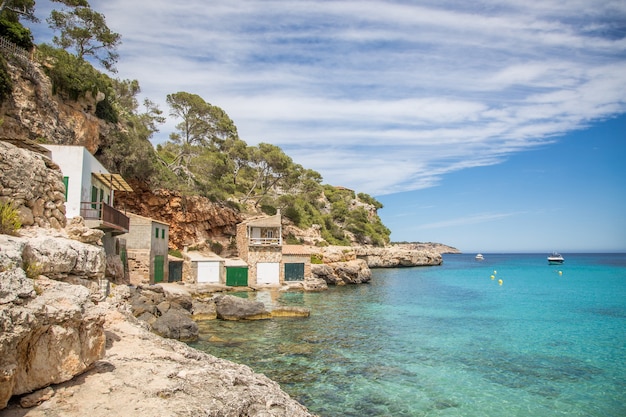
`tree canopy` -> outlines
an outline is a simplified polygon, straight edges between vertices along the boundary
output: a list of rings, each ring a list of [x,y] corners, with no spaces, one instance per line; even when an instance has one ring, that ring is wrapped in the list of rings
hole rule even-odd
[[[106,23],[104,15],[93,10],[85,0],[54,0],[70,7],[62,10],[53,10],[47,20],[50,27],[60,34],[52,39],[54,44],[64,49],[72,49],[80,60],[88,56],[92,57],[106,69],[112,72],[116,72],[115,65],[119,56],[115,50],[121,42],[121,35],[110,30]]]
[[[145,182],[154,188],[166,188],[178,190],[186,194],[199,194],[220,202],[226,202],[243,210],[252,207],[274,215],[278,209],[297,226],[305,228],[317,225],[323,238],[330,244],[349,244],[352,239],[378,245],[389,241],[389,230],[384,227],[374,210],[383,206],[370,196],[322,184],[322,175],[296,163],[278,146],[263,142],[252,146],[240,138],[235,123],[223,109],[209,103],[197,94],[181,91],[166,96],[169,113],[177,122],[167,141],[154,147],[150,141],[165,120],[161,109],[149,99],[137,100],[141,89],[137,80],[118,80],[98,71],[85,58],[90,56],[112,72],[118,57],[114,50],[120,44],[120,35],[109,30],[103,15],[91,9],[86,0],[51,0],[66,6],[61,10],[53,10],[47,21],[60,34],[53,41],[61,50],[42,43],[36,55],[52,82],[53,92],[71,100],[88,95],[105,97],[97,101],[95,115],[111,124],[111,128],[95,154],[107,168],[128,178]],[[33,39],[31,33],[19,23],[19,19],[34,19],[35,0],[0,0],[0,34],[11,32],[13,41],[23,39],[22,47]],[[8,74],[0,65],[0,76]]]

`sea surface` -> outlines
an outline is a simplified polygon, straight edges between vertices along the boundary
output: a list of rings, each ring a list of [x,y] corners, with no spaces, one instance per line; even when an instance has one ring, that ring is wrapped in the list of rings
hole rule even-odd
[[[485,254],[485,261],[476,261],[473,255],[444,255],[443,266],[374,270],[371,284],[332,288],[322,293],[283,292],[239,294],[271,304],[303,306],[312,309],[309,319],[279,319],[249,322],[200,321],[201,340],[191,345],[216,356],[244,364],[280,383],[283,389],[315,413],[323,417],[376,416],[550,417],[555,416],[626,417],[626,254],[564,254],[564,265],[548,265],[545,254]]]

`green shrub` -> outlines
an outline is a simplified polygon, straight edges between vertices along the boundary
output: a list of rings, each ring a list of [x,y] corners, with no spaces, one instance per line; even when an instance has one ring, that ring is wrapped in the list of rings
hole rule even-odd
[[[42,274],[43,268],[39,263],[29,263],[25,262],[24,265],[24,270],[28,278],[35,279],[39,277]]]
[[[261,211],[266,214],[272,216],[277,214],[277,209],[274,207],[270,205],[265,204],[260,206],[261,210]]]
[[[12,81],[10,77],[6,63],[3,57],[0,55],[0,103],[3,103],[5,99],[6,99],[11,95],[12,91]]]
[[[211,251],[218,255],[222,253],[224,248],[223,249],[223,245],[220,243],[215,241],[211,241],[210,243],[209,241],[209,246],[211,250]]]
[[[321,254],[312,254],[311,257],[311,264],[323,264],[323,259]]]
[[[358,193],[357,195],[360,201],[364,202],[364,203],[372,205],[377,209],[381,209],[383,208],[383,204],[376,200],[376,199],[365,193]]]
[[[31,31],[20,23],[19,22],[9,18],[5,13],[0,18],[0,35],[20,47],[26,50],[29,50],[33,48],[33,39]]]
[[[118,123],[118,114],[111,102],[113,94],[113,82],[108,76],[98,71],[88,62],[69,53],[62,49],[58,49],[42,43],[38,50],[40,59],[43,63],[46,72],[51,80],[54,94],[63,94],[72,100],[78,100],[78,98],[83,97],[89,92],[95,97],[100,92],[105,94],[105,99],[96,104],[95,113],[99,118],[112,123]]]
[[[292,245],[298,245],[303,243],[303,241],[302,240],[297,238],[291,233],[286,237],[285,242],[285,244]]]
[[[12,202],[5,203],[1,202],[0,205],[0,233],[3,234],[15,235],[22,225],[19,216],[18,210],[14,207]]]
[[[183,258],[181,251],[177,249],[170,249],[169,251],[168,249],[168,254],[174,257],[181,258]]]

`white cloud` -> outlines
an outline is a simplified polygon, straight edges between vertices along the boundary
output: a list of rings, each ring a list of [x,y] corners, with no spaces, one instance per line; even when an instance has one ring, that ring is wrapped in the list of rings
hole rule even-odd
[[[516,212],[512,212],[510,213],[483,213],[465,217],[452,219],[439,222],[420,225],[418,229],[437,229],[442,228],[457,227],[465,225],[483,223],[501,220],[502,219],[518,215],[524,213]]]
[[[403,1],[276,1],[242,0],[237,1],[91,0],[92,7],[104,13],[111,28],[123,35],[119,77],[139,79],[143,94],[167,109],[164,96],[179,91],[190,91],[223,108],[237,124],[241,138],[251,144],[267,142],[283,147],[296,162],[320,172],[326,181],[376,195],[437,185],[445,173],[500,162],[509,155],[554,140],[555,136],[586,126],[589,122],[626,112],[626,5],[623,1],[559,0],[530,1],[482,0],[477,2],[423,1],[418,5]],[[169,120],[154,142],[166,140],[175,122]]]

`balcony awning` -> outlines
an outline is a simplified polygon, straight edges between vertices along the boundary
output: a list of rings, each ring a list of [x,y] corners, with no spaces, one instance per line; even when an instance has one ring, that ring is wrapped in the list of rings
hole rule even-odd
[[[120,174],[98,173],[92,173],[93,176],[103,183],[111,187],[113,190],[118,191],[133,192],[133,190]]]
[[[276,215],[248,221],[247,224],[250,227],[281,227],[281,214]]]

